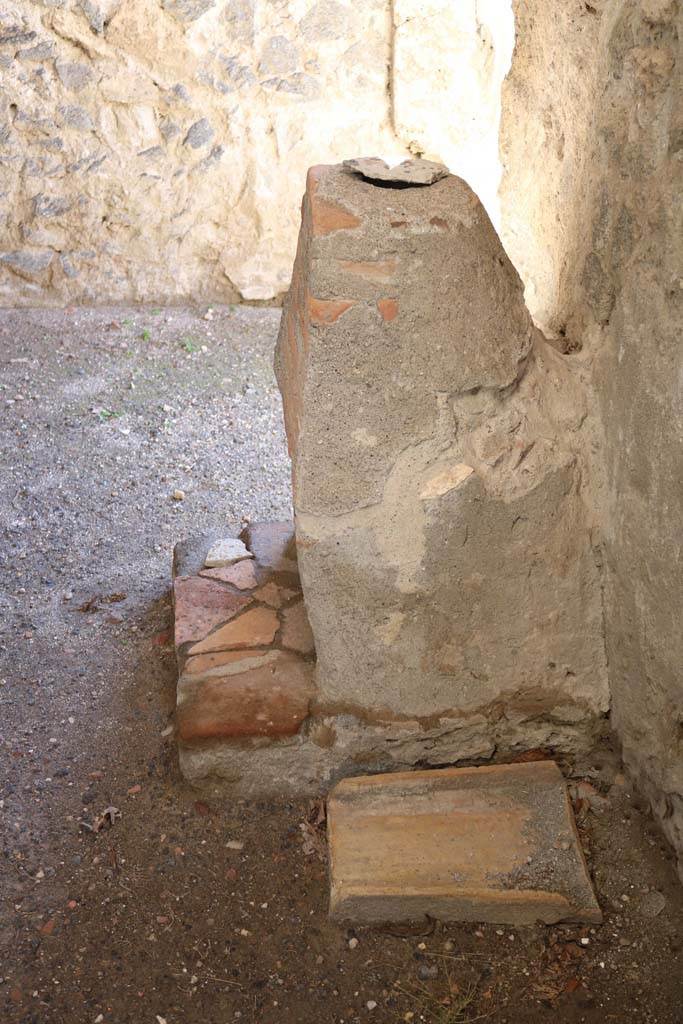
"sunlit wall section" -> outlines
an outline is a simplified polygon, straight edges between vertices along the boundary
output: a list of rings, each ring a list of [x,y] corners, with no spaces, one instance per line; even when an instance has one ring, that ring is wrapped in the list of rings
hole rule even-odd
[[[499,223],[498,188],[501,176],[498,145],[501,105],[501,85],[510,65],[514,43],[514,17],[510,0],[394,0],[394,47],[392,67],[392,98],[394,127],[399,138],[411,151],[445,163],[455,173],[464,178],[479,195],[497,227]]]

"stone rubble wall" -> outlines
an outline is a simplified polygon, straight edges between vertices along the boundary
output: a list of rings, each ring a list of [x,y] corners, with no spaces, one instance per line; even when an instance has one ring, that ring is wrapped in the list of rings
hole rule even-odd
[[[502,186],[503,240],[526,285],[526,299],[540,326],[569,352],[568,365],[589,375],[603,434],[595,470],[604,464],[604,479],[594,472],[595,501],[600,505],[604,548],[606,635],[613,722],[621,738],[625,762],[642,789],[679,856],[679,870],[683,878],[683,610],[681,598],[681,540],[683,459],[683,351],[680,340],[683,299],[681,255],[683,164],[682,14],[680,0],[566,0],[550,5],[544,0],[515,0],[518,36],[511,73],[504,87],[501,148],[505,167]]]
[[[492,204],[500,171],[496,154],[500,83],[509,55],[509,31],[500,35],[490,1],[469,0],[452,10],[449,0],[430,0],[429,17],[416,22],[415,0],[278,0],[7,0],[0,9],[0,297],[2,305],[78,303],[274,300],[288,287],[298,230],[301,184],[310,165],[369,153],[399,159],[419,148],[469,174],[485,163]],[[432,65],[428,76],[418,56],[429,50]],[[431,95],[435,112],[430,122],[422,116]],[[443,104],[462,115],[451,125]]]

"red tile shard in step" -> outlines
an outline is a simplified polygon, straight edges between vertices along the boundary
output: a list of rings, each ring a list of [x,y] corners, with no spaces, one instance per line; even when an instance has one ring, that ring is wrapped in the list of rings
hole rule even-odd
[[[314,652],[314,639],[303,600],[283,610],[282,643],[284,647],[306,655]]]
[[[247,590],[256,587],[258,583],[253,561],[245,559],[232,565],[202,570],[200,576],[230,584],[241,590]]]
[[[216,630],[191,648],[189,653],[193,655],[216,651],[267,646],[272,642],[279,627],[279,621],[276,613],[270,609],[259,607],[248,611],[238,618]]]
[[[182,577],[176,577],[173,584],[174,592],[175,640],[176,646],[192,641],[202,640],[214,627],[228,621],[251,602],[251,597],[233,594],[216,581],[195,577]]]
[[[181,742],[188,743],[210,739],[231,739],[251,737],[278,737],[292,735],[297,732],[307,715],[314,688],[311,667],[293,654],[277,650],[264,652],[231,652],[211,656],[212,665],[192,666],[198,659],[190,658],[179,682],[177,716],[178,735]]]
[[[269,657],[270,652],[259,649],[246,649],[242,650],[223,651],[189,656],[185,662],[178,686],[179,693],[186,686],[198,681],[200,677],[223,676],[245,671],[262,663]]]

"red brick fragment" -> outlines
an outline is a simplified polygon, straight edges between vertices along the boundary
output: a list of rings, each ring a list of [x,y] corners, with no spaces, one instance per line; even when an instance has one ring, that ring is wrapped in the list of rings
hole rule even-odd
[[[314,652],[314,639],[303,600],[283,611],[282,643],[284,647],[294,650],[302,654],[309,654]]]
[[[345,272],[365,279],[371,281],[388,282],[392,280],[398,267],[398,259],[384,259],[386,260],[356,261],[342,260],[338,261],[341,269]]]
[[[394,320],[398,314],[398,300],[394,298],[384,298],[377,301],[377,307],[384,321],[389,322]]]
[[[200,576],[230,584],[241,590],[253,589],[258,583],[252,559],[244,559],[232,565],[201,570]]]
[[[311,668],[294,655],[281,651],[272,651],[272,660],[254,669],[234,675],[206,678],[187,692],[177,710],[178,732],[180,740],[187,743],[199,740],[256,736],[276,737],[295,734],[308,713],[309,704],[314,692]]]
[[[310,166],[307,173],[306,186],[306,190],[311,196],[315,193],[320,179],[329,165],[321,164]]]
[[[329,325],[337,321],[341,315],[354,305],[354,301],[338,299],[328,300],[320,299],[310,296],[308,302],[309,312],[311,323],[317,326]]]
[[[200,641],[215,627],[230,620],[250,603],[251,597],[233,594],[217,582],[199,577],[180,577],[174,579],[175,642],[176,646],[191,641]]]
[[[243,649],[244,650],[220,651],[190,656],[184,664],[183,671],[179,685],[205,675],[227,675],[236,671],[240,672],[249,669],[249,662],[255,659],[263,659],[265,653],[261,650]]]
[[[294,266],[290,290],[290,301],[284,312],[283,328],[286,341],[282,350],[282,356],[287,368],[288,379],[292,381],[301,381],[303,358],[309,347],[308,302],[308,292],[303,279],[300,260],[298,258]],[[293,386],[287,401],[284,405],[285,423],[290,454],[294,451],[295,440],[298,435],[302,396],[300,386]]]
[[[207,636],[200,642],[191,647],[189,653],[193,655],[215,651],[266,646],[272,642],[279,627],[279,621],[275,612],[259,606],[247,612],[234,621],[228,623]]]
[[[312,220],[312,231],[314,236],[323,236],[339,230],[351,229],[360,226],[361,222],[359,218],[338,203],[323,199],[312,193],[310,197]]]

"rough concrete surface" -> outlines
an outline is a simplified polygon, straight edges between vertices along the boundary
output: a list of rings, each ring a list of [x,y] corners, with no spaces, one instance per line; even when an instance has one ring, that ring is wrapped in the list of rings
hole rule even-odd
[[[465,1001],[460,1019],[485,1014],[495,1024],[679,1023],[683,932],[680,891],[667,848],[606,749],[573,768],[598,791],[580,805],[579,824],[605,918],[604,926],[509,929],[428,923],[402,932],[342,928],[328,922],[328,873],[314,851],[326,847],[318,810],[298,802],[243,803],[216,795],[200,800],[178,773],[173,736],[166,735],[175,703],[176,666],[170,638],[170,557],[174,542],[198,529],[224,534],[227,519],[288,516],[288,474],[277,394],[270,367],[278,316],[270,311],[217,309],[211,321],[196,311],[109,310],[0,313],[0,459],[0,549],[2,584],[0,699],[0,1019],[6,1024],[136,1024],[191,1024],[280,1024],[285,1019],[307,1024],[393,1024],[410,1013],[436,1024]],[[176,487],[186,490],[183,502],[170,498]]]
[[[420,187],[379,187],[346,167],[315,167],[309,174],[292,287],[285,302],[276,358],[293,469],[293,493],[302,580],[316,642],[320,710],[380,723],[413,720],[415,735],[450,721],[462,727],[481,726],[482,752],[515,747],[514,726],[521,720],[545,723],[547,741],[573,748],[590,745],[608,708],[601,583],[591,532],[595,521],[586,463],[593,435],[581,389],[581,369],[550,347],[535,328],[523,303],[522,285],[476,195],[454,175]]]
[[[341,781],[328,797],[328,826],[330,853],[331,914],[335,920],[369,923],[416,921],[430,915],[440,920],[479,921],[517,925],[566,921],[601,923],[602,915],[592,889],[562,774],[552,760],[531,763],[368,776]]]
[[[527,302],[542,328],[554,334],[560,347],[581,351],[594,392],[603,435],[599,450],[601,526],[605,580],[606,637],[613,720],[622,738],[627,766],[649,797],[665,832],[679,852],[679,870],[683,880],[683,731],[681,539],[683,512],[683,409],[680,382],[683,374],[681,261],[683,165],[681,104],[682,12],[678,0],[621,0],[591,4],[530,2],[514,3],[519,33],[511,73],[504,87],[501,143],[505,172],[502,185],[503,241],[525,281]]]

